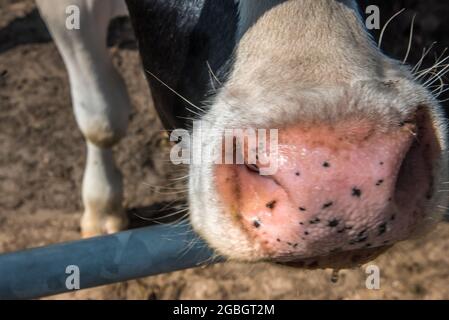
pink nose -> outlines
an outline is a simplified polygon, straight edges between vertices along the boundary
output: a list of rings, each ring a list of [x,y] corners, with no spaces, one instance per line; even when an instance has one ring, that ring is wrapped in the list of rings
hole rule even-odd
[[[216,182],[219,193],[228,213],[234,216],[236,224],[245,232],[266,257],[288,261],[318,257],[345,251],[381,247],[407,237],[421,220],[431,183],[431,169],[427,156],[430,143],[425,143],[428,138],[424,135],[419,138],[423,140],[417,144],[414,124],[403,124],[387,130],[377,128],[375,124],[367,121],[349,120],[333,125],[291,127],[279,130],[279,168],[273,176],[262,176],[243,165],[216,165]]]

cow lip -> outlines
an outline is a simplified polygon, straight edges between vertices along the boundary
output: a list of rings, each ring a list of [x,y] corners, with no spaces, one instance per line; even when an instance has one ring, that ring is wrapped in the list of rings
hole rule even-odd
[[[287,261],[280,261],[276,259],[272,262],[278,265],[299,269],[324,269],[328,268],[335,269],[350,269],[362,265],[371,261],[392,247],[391,243],[376,247],[356,249],[337,252],[321,256],[310,257],[297,259],[293,258]]]

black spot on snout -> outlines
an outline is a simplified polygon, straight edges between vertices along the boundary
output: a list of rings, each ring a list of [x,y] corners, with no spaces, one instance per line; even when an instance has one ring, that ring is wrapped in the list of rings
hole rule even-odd
[[[330,163],[326,161],[324,162],[323,162],[322,166],[326,168],[329,168],[330,167]]]
[[[368,236],[366,232],[367,232],[367,229],[363,229],[365,230],[360,231],[357,236],[352,242],[355,243],[360,243],[365,242],[368,238]]]
[[[376,186],[380,186],[384,181],[385,180],[381,179],[376,182]]]
[[[326,202],[328,203],[323,204],[322,208],[325,209],[331,207],[333,204],[332,200],[331,202]]]
[[[299,207],[299,210],[304,212],[305,210],[306,212],[306,208],[304,207]]]
[[[339,222],[337,219],[333,219],[329,221],[328,226],[332,228],[338,226]]]
[[[270,201],[270,202],[266,204],[266,207],[270,209],[274,209],[274,208],[276,204],[276,200],[274,200]]]
[[[253,225],[255,228],[259,228],[261,225],[260,221],[259,220],[255,220],[253,221]]]
[[[363,229],[365,230],[360,231],[358,235],[358,237],[360,237],[364,235],[365,233],[366,235],[367,229]]]
[[[386,232],[387,228],[387,223],[385,222],[381,224],[380,224],[378,228],[378,236],[380,236]]]
[[[299,171],[295,173],[296,176],[300,176],[300,172]]]
[[[352,196],[357,197],[361,197],[362,192],[361,189],[357,188],[358,187],[353,187],[352,190]]]

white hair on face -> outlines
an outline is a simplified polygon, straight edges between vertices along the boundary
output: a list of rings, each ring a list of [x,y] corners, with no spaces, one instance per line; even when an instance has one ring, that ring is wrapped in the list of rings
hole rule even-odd
[[[239,16],[238,35],[238,39],[257,21],[259,17],[263,15],[266,11],[275,6],[288,0],[235,0],[238,4],[239,8]]]
[[[289,0],[234,0],[236,4],[238,4],[239,17],[238,34],[237,39],[240,39],[247,30],[267,11],[275,6],[287,1]],[[355,0],[335,0],[342,3],[358,12],[357,10],[358,6]],[[305,1],[315,1],[313,0],[302,0]]]

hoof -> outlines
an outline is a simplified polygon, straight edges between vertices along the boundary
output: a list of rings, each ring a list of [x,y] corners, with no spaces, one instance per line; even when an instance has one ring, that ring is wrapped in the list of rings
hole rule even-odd
[[[81,237],[84,239],[102,235],[111,234],[122,231],[126,229],[128,225],[128,220],[126,216],[115,215],[111,215],[104,218],[100,220],[94,219],[90,219],[87,217],[83,217],[81,220]]]

